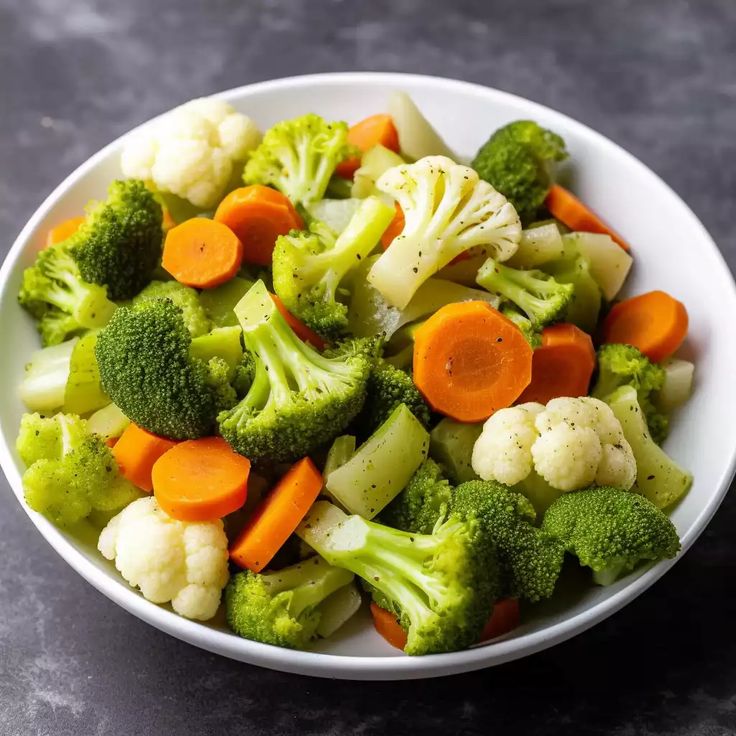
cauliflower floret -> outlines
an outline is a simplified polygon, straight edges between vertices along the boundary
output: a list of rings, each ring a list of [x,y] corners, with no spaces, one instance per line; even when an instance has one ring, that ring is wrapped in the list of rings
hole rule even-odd
[[[171,602],[173,609],[179,614],[190,619],[207,620],[214,616],[219,606],[221,593],[229,578],[228,567],[227,540],[221,520],[206,522],[184,522],[173,519],[160,509],[154,497],[146,497],[132,503],[110,521],[100,534],[97,547],[104,557],[115,562],[116,567],[131,586],[138,587],[145,598],[155,603]]]
[[[511,486],[521,482],[534,470],[556,490],[571,491],[595,485],[630,489],[636,478],[636,466],[632,450],[624,436],[620,424],[608,405],[596,398],[554,398],[545,407],[531,403],[497,411],[485,424],[481,435],[474,446],[472,460],[473,469],[483,480],[495,480]]]
[[[258,145],[261,136],[254,122],[224,101],[210,98],[202,98],[193,100],[171,111],[144,128],[127,142],[121,155],[121,166],[124,176],[152,181],[159,191],[171,193],[188,200],[197,207],[205,209],[214,207],[223,195],[232,176],[234,164],[245,161],[247,153]]]

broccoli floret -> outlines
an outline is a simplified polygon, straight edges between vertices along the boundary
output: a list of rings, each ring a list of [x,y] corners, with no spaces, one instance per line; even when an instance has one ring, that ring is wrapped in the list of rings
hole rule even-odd
[[[417,655],[458,650],[477,642],[497,594],[497,572],[493,545],[477,519],[462,520],[453,514],[429,535],[400,531],[365,519],[357,515],[348,516],[330,503],[316,502],[296,533],[331,564],[347,569],[359,576],[373,589],[376,602],[396,615],[407,634],[406,654]]]
[[[38,320],[38,329],[44,346],[56,345],[88,329],[100,327],[107,323],[115,309],[115,304],[109,300],[105,287],[85,281],[75,260],[69,251],[68,241],[45,249],[39,253],[33,266],[25,269],[18,299],[20,304]]]
[[[562,318],[573,297],[574,287],[570,284],[560,284],[551,276],[537,269],[522,270],[509,267],[489,257],[480,269],[476,281],[489,292],[495,293],[514,304],[530,321],[534,329],[539,329],[550,323]]]
[[[243,398],[247,393],[251,386],[255,375],[255,360],[249,351],[245,350],[241,362],[236,366],[232,383],[233,386],[239,399]]]
[[[520,312],[516,307],[508,303],[506,303],[501,306],[500,312],[505,316],[519,328],[527,341],[533,349],[540,347],[542,342],[539,329],[536,329],[529,318]]]
[[[663,387],[666,373],[662,367],[653,363],[634,346],[621,344],[604,344],[598,351],[598,378],[590,395],[605,400],[615,391],[622,386],[629,385],[636,389],[639,405],[644,413],[649,431],[653,439],[660,444],[666,438],[668,431],[668,417],[656,409],[652,395]]]
[[[479,149],[471,165],[480,176],[508,198],[514,206],[525,224],[531,222],[536,216],[553,182],[551,167],[553,163],[564,160],[568,156],[563,138],[531,121],[522,120],[513,122],[495,131],[488,141]]]
[[[176,281],[151,281],[133,300],[133,305],[147,299],[164,298],[170,299],[182,312],[184,322],[192,337],[197,337],[206,333],[211,329],[212,325],[203,307],[200,303],[197,291]]]
[[[553,503],[544,515],[542,530],[561,541],[567,550],[578,558],[581,564],[593,569],[595,581],[601,584],[611,584],[622,574],[632,570],[644,561],[657,561],[675,556],[681,547],[676,529],[668,517],[651,502],[639,494],[613,487],[602,487],[565,494]]]
[[[452,490],[439,465],[431,459],[427,459],[415,473],[407,485],[399,494],[381,513],[381,522],[391,527],[404,531],[430,535],[438,521],[445,518],[451,503]]]
[[[317,332],[329,337],[335,337],[345,332],[348,325],[348,310],[344,302],[350,293],[344,287],[344,278],[364,260],[375,247],[381,235],[393,218],[394,210],[376,197],[370,197],[362,202],[346,227],[337,238],[325,227],[318,228],[318,232],[292,232],[277,239],[273,254],[273,280],[275,291],[289,310]]]
[[[141,290],[149,281],[152,273],[160,258],[163,233],[162,228],[162,209],[152,192],[140,180],[128,179],[110,184],[107,201],[94,203],[88,208],[84,224],[65,242],[78,265],[82,276],[88,282],[106,286],[109,298],[115,300],[129,299]]]
[[[399,404],[405,404],[425,428],[429,427],[431,419],[430,409],[408,373],[383,360],[378,360],[374,366],[368,378],[366,400],[361,412],[356,418],[354,424],[361,436],[368,436],[385,421]]]
[[[237,305],[236,312],[241,323],[246,348],[255,361],[254,379],[245,397],[232,409],[221,414],[218,419],[221,434],[239,452],[253,461],[268,460],[286,462],[305,455],[342,432],[363,406],[375,345],[373,340],[353,340],[345,342],[329,355],[322,355],[296,336],[276,307],[262,281],[258,281]]]
[[[527,498],[498,483],[478,480],[466,482],[453,491],[452,512],[461,517],[477,516],[496,545],[506,596],[521,597],[534,603],[551,596],[560,573],[565,551],[562,545],[533,525],[536,515],[534,508]]]
[[[347,570],[329,565],[325,560],[317,556],[278,571],[257,574],[247,570],[231,577],[225,592],[227,620],[231,629],[241,637],[277,646],[304,649],[316,636],[321,617],[321,606],[331,594],[351,583],[355,575]]]
[[[156,434],[177,439],[189,439],[206,435],[213,430],[218,409],[222,408],[222,391],[208,367],[208,362],[190,355],[191,338],[180,309],[167,299],[146,299],[132,306],[119,308],[110,323],[99,334],[95,351],[103,388],[115,404],[135,423]]]
[[[322,198],[337,164],[349,154],[350,148],[347,142],[348,125],[343,122],[328,122],[316,114],[307,114],[297,118],[279,122],[266,132],[261,143],[251,154],[243,175],[245,184],[261,184],[270,185],[281,191],[295,204],[307,205]]]
[[[140,495],[135,487],[121,476],[112,453],[102,440],[88,430],[86,421],[75,415],[59,413],[49,419],[37,414],[27,414],[22,417],[17,446],[19,454],[27,467],[22,479],[26,502],[34,510],[43,514],[53,523],[63,527],[68,527],[84,519],[94,511],[109,512],[121,509]]]

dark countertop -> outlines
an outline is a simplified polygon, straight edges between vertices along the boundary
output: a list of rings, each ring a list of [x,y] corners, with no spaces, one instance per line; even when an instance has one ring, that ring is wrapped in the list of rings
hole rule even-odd
[[[733,0],[556,0],[351,2],[338,0],[194,1],[0,0],[0,258],[46,193],[91,153],[136,123],[189,98],[254,81],[300,73],[359,69],[419,72],[466,79],[498,87],[555,107],[609,135],[663,176],[693,207],[735,268],[734,205],[736,188],[736,4]],[[116,607],[74,573],[37,534],[0,476],[0,733],[4,735],[171,734],[382,734],[481,733],[719,735],[736,733],[736,595],[735,497],[729,498],[697,544],[660,583],[613,618],[573,640],[544,653],[491,670],[434,681],[376,684],[322,681],[261,670],[208,654],[160,633]]]

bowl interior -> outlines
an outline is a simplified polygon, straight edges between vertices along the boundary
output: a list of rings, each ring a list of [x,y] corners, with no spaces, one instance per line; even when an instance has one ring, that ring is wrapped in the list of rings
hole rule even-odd
[[[690,314],[690,333],[682,354],[696,362],[696,389],[692,400],[675,416],[665,449],[695,474],[695,486],[671,514],[686,548],[703,529],[725,492],[733,471],[736,425],[723,420],[736,410],[736,394],[732,386],[732,371],[736,361],[736,342],[723,339],[723,314],[736,313],[733,279],[707,233],[681,200],[649,170],[608,140],[560,114],[511,95],[473,85],[425,77],[379,74],[345,74],[295,78],[245,87],[222,95],[264,128],[281,119],[313,111],[330,118],[354,121],[384,108],[389,93],[395,89],[407,91],[461,159],[468,159],[497,126],[517,118],[533,118],[564,136],[571,154],[561,178],[631,242],[636,263],[626,289],[632,294],[660,287],[683,300]],[[70,538],[32,512],[28,512],[40,531],[65,559],[99,589],[139,617],[187,641],[242,660],[287,670],[327,676],[366,677],[413,677],[454,672],[497,663],[535,651],[577,633],[615,611],[647,587],[669,567],[669,562],[638,572],[608,588],[581,588],[573,584],[567,594],[535,610],[522,627],[502,642],[464,652],[410,659],[398,654],[375,634],[365,615],[350,623],[339,635],[307,652],[294,653],[243,640],[227,633],[221,622],[205,626],[181,619],[166,609],[149,604],[130,588],[96,552],[93,544]],[[37,211],[19,237],[0,272],[0,333],[12,348],[0,363],[0,384],[9,388],[18,385],[28,356],[39,345],[31,319],[17,306],[16,296],[23,267],[31,263],[50,225],[79,213],[90,198],[102,196],[109,182],[118,175],[119,140],[94,156],[59,186]],[[0,458],[6,475],[21,504],[20,464],[13,446],[23,408],[14,390],[9,389],[0,407]]]

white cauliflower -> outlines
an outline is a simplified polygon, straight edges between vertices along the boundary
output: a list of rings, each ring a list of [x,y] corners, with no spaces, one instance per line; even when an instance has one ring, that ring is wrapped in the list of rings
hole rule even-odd
[[[199,98],[176,108],[146,126],[126,143],[121,156],[121,168],[126,177],[151,181],[159,191],[171,193],[189,201],[198,208],[207,209],[213,208],[223,196],[233,174],[233,168],[238,163],[243,163],[248,152],[258,145],[261,136],[254,122],[224,101],[211,98]]]
[[[155,497],[146,497],[133,502],[111,520],[99,535],[98,548],[104,557],[115,562],[116,567],[130,585],[138,588],[146,599],[159,604],[169,602],[177,613],[190,619],[207,620],[214,616],[220,604],[221,592],[229,578],[227,540],[221,520],[206,522],[184,522],[173,519],[160,509]]]
[[[500,410],[489,418],[473,448],[472,467],[483,480],[495,480],[510,486],[520,483],[534,470],[553,488],[563,491],[571,491],[595,485],[630,489],[636,479],[636,465],[632,450],[625,438],[620,424],[607,404],[592,397],[570,398],[552,399],[546,406],[536,403],[529,403]]]

